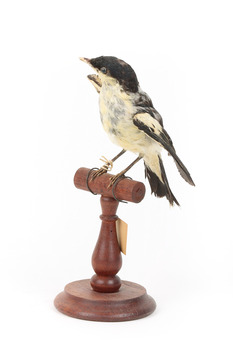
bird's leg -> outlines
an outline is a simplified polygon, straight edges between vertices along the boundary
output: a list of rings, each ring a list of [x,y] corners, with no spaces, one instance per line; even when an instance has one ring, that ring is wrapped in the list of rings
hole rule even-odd
[[[110,178],[110,182],[108,186],[109,187],[111,187],[119,178],[124,177],[124,174],[136,164],[142,157],[140,156],[138,157],[125,169],[116,175],[115,175]]]
[[[94,172],[92,176],[92,180],[93,180],[97,177],[107,172],[112,170],[113,164],[113,162],[119,158],[122,155],[127,151],[123,149],[122,151],[113,158],[110,160],[108,160],[103,156],[99,159],[105,163],[101,168]]]

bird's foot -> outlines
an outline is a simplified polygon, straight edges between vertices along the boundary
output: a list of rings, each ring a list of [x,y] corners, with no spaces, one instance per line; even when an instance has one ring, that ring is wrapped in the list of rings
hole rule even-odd
[[[103,174],[109,172],[107,171],[111,171],[113,166],[113,162],[111,160],[107,160],[103,155],[102,158],[99,159],[105,163],[101,168],[94,172],[91,179],[93,180],[97,177],[103,175]]]
[[[110,181],[108,187],[109,188],[112,186],[121,179],[122,179],[126,176],[124,174],[126,173],[123,171],[121,172],[120,173],[115,175],[110,178]]]
[[[108,171],[103,167],[101,167],[101,168],[93,172],[92,176],[91,177],[92,182],[95,178],[96,178],[102,175]]]

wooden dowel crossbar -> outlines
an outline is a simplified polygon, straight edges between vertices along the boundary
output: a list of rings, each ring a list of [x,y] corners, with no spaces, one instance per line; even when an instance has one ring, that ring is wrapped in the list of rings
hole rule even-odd
[[[113,187],[109,187],[109,183],[112,175],[107,173],[100,176],[92,180],[91,175],[91,169],[85,168],[82,167],[76,171],[74,178],[74,183],[77,188],[84,190],[89,191],[89,187],[92,192],[108,197],[114,198],[114,195],[117,199],[135,203],[139,203],[144,198],[145,194],[145,185],[141,182],[135,181],[131,179],[127,178],[120,179],[120,180],[116,185],[114,189],[114,194],[113,193]],[[87,185],[87,179],[89,175],[88,186]]]

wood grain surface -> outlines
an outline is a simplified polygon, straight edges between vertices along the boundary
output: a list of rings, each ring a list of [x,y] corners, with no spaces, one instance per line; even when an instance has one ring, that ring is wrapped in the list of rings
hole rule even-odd
[[[57,296],[54,302],[57,309],[61,312],[72,317],[86,320],[111,322],[120,321],[126,321],[133,320],[145,317],[151,314],[155,310],[156,306],[155,301],[151,297],[147,295],[145,288],[135,283],[126,281],[122,281],[122,285],[119,291],[115,293],[99,293],[92,290],[90,286],[90,280],[84,280],[76,281],[66,285],[64,291]]]
[[[79,168],[76,172],[74,178],[74,183],[77,188],[84,190],[89,191],[87,184],[87,180],[88,174],[90,175],[88,181],[88,185],[91,190],[95,193],[105,196],[109,197],[114,198],[113,192],[113,188],[109,186],[110,179],[112,175],[107,173],[95,178],[92,182],[91,177],[91,173],[89,174],[91,169],[85,168]],[[121,179],[116,185],[114,189],[114,194],[117,199],[137,203],[141,202],[145,195],[145,185],[141,182],[136,181],[126,178]]]

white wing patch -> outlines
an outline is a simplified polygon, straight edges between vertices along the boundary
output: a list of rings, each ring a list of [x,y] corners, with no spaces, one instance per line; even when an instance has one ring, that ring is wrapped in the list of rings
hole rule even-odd
[[[153,132],[159,136],[163,129],[160,123],[154,118],[147,113],[139,113],[134,116],[134,119],[142,123],[153,130]]]

